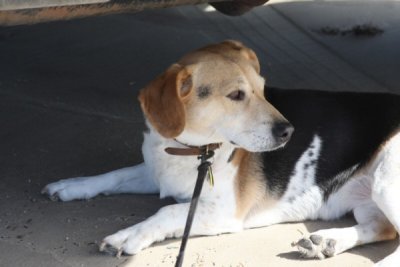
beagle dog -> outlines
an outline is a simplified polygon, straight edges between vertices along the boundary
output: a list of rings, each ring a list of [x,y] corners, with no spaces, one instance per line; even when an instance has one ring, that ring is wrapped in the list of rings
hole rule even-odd
[[[318,219],[334,220],[352,211],[357,224],[351,227],[319,230],[293,243],[303,257],[321,259],[339,254],[356,246],[396,238],[400,228],[400,96],[386,94],[358,93],[338,93],[313,91],[265,89],[265,80],[260,74],[260,65],[255,52],[236,41],[225,41],[204,47],[185,56],[141,90],[139,98],[148,129],[145,133],[142,150],[144,163],[92,177],[78,177],[52,183],[43,188],[43,193],[61,200],[88,199],[100,194],[133,193],[159,193],[161,198],[171,196],[178,202],[162,208],[154,215],[144,221],[106,237],[99,249],[114,248],[120,253],[135,254],[156,242],[182,235],[197,174],[198,158],[193,156],[170,155],[165,148],[183,148],[219,143],[213,159],[214,186],[204,184],[190,235],[214,235],[280,223]],[[377,266],[400,266],[400,248],[379,262]]]

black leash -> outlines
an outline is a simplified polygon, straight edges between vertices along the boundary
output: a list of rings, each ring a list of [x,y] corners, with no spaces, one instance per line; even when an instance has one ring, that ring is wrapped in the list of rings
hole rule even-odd
[[[188,214],[184,231],[179,252],[175,266],[176,267],[180,267],[182,266],[185,250],[189,236],[189,235],[193,221],[199,198],[205,178],[206,178],[207,174],[210,170],[211,162],[207,161],[214,156],[214,150],[209,150],[207,146],[205,146],[202,153],[198,158],[202,161],[198,167],[198,175],[193,194]],[[211,173],[208,175],[212,175]]]

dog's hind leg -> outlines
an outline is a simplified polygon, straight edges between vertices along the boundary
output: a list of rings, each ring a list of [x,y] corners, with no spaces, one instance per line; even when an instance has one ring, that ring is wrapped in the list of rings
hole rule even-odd
[[[298,242],[294,243],[303,257],[308,258],[317,258],[321,259],[334,256],[354,247],[365,244],[380,241],[394,239],[396,236],[396,231],[375,204],[371,201],[370,203],[357,207],[354,211],[355,218],[358,224],[352,227],[324,229],[311,233],[309,237],[300,239]]]
[[[398,232],[400,234],[400,210],[399,206],[400,200],[400,132],[396,133],[390,140],[386,142],[378,154],[375,159],[373,173],[374,177],[374,181],[372,185],[372,198]],[[383,267],[391,267],[400,266],[400,246],[394,252],[376,264],[376,266]]]
[[[348,203],[352,203],[355,218],[358,223],[356,226],[339,229],[331,229],[321,230],[311,234],[309,238],[304,238],[296,243],[299,250],[305,257],[314,257],[323,258],[333,256],[353,247],[360,245],[379,241],[395,239],[400,229],[400,210],[398,206],[400,202],[400,135],[399,133],[383,144],[375,156],[360,172],[359,177],[355,177],[336,194],[342,197],[336,197],[336,206],[348,205]],[[400,247],[392,254],[378,263],[377,266],[394,267],[399,266],[400,258]]]
[[[96,176],[71,178],[58,181],[49,184],[43,188],[42,193],[49,195],[50,198],[55,200],[59,199],[63,201],[68,201],[76,199],[88,199],[100,194],[134,193],[141,193],[145,194],[152,193],[156,193],[159,191],[158,187],[149,176],[149,174],[144,163],[131,167],[127,167]]]

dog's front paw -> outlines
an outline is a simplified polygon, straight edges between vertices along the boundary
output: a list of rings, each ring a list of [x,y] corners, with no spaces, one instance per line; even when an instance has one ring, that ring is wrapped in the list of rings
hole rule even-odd
[[[123,254],[133,255],[137,253],[143,249],[151,245],[153,242],[151,238],[151,234],[142,234],[138,225],[137,226],[133,226],[123,230],[119,231],[112,235],[107,236],[103,241],[100,246],[100,251],[116,251],[116,256],[119,257]]]
[[[316,258],[323,259],[327,257],[331,257],[335,255],[335,250],[336,240],[332,239],[325,239],[319,235],[312,235],[308,238],[303,238],[296,242],[292,243],[292,245],[297,247],[302,257],[307,258]]]
[[[65,201],[70,201],[76,199],[88,199],[93,197],[98,194],[98,190],[96,190],[96,186],[93,185],[88,178],[71,178],[69,179],[61,180],[57,182],[51,183],[47,185],[42,189],[41,193],[48,195],[50,199],[54,201],[58,200]]]
[[[153,239],[151,237],[152,233],[145,234],[141,233],[139,224],[138,225],[119,231],[116,233],[105,238],[100,246],[99,251],[116,251],[116,256],[119,257],[124,253],[125,254],[132,255],[137,253],[151,245],[153,243]]]

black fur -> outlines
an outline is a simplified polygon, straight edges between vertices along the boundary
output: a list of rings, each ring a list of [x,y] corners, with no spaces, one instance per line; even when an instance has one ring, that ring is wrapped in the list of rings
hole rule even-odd
[[[234,148],[230,156],[229,157],[227,162],[229,163],[230,162],[233,160],[234,156],[235,155],[237,150],[235,149]]]
[[[290,122],[295,127],[295,131],[289,143],[282,149],[275,151],[262,153],[267,182],[270,191],[282,195],[286,189],[296,163],[302,154],[309,147],[315,133],[322,139],[322,147],[319,159],[313,164],[318,164],[316,175],[316,182],[324,193],[325,200],[345,183],[351,175],[344,176],[337,175],[357,164],[359,169],[366,163],[383,142],[393,133],[400,130],[400,96],[389,94],[367,93],[342,93],[302,90],[265,89],[266,99],[279,110]]]

